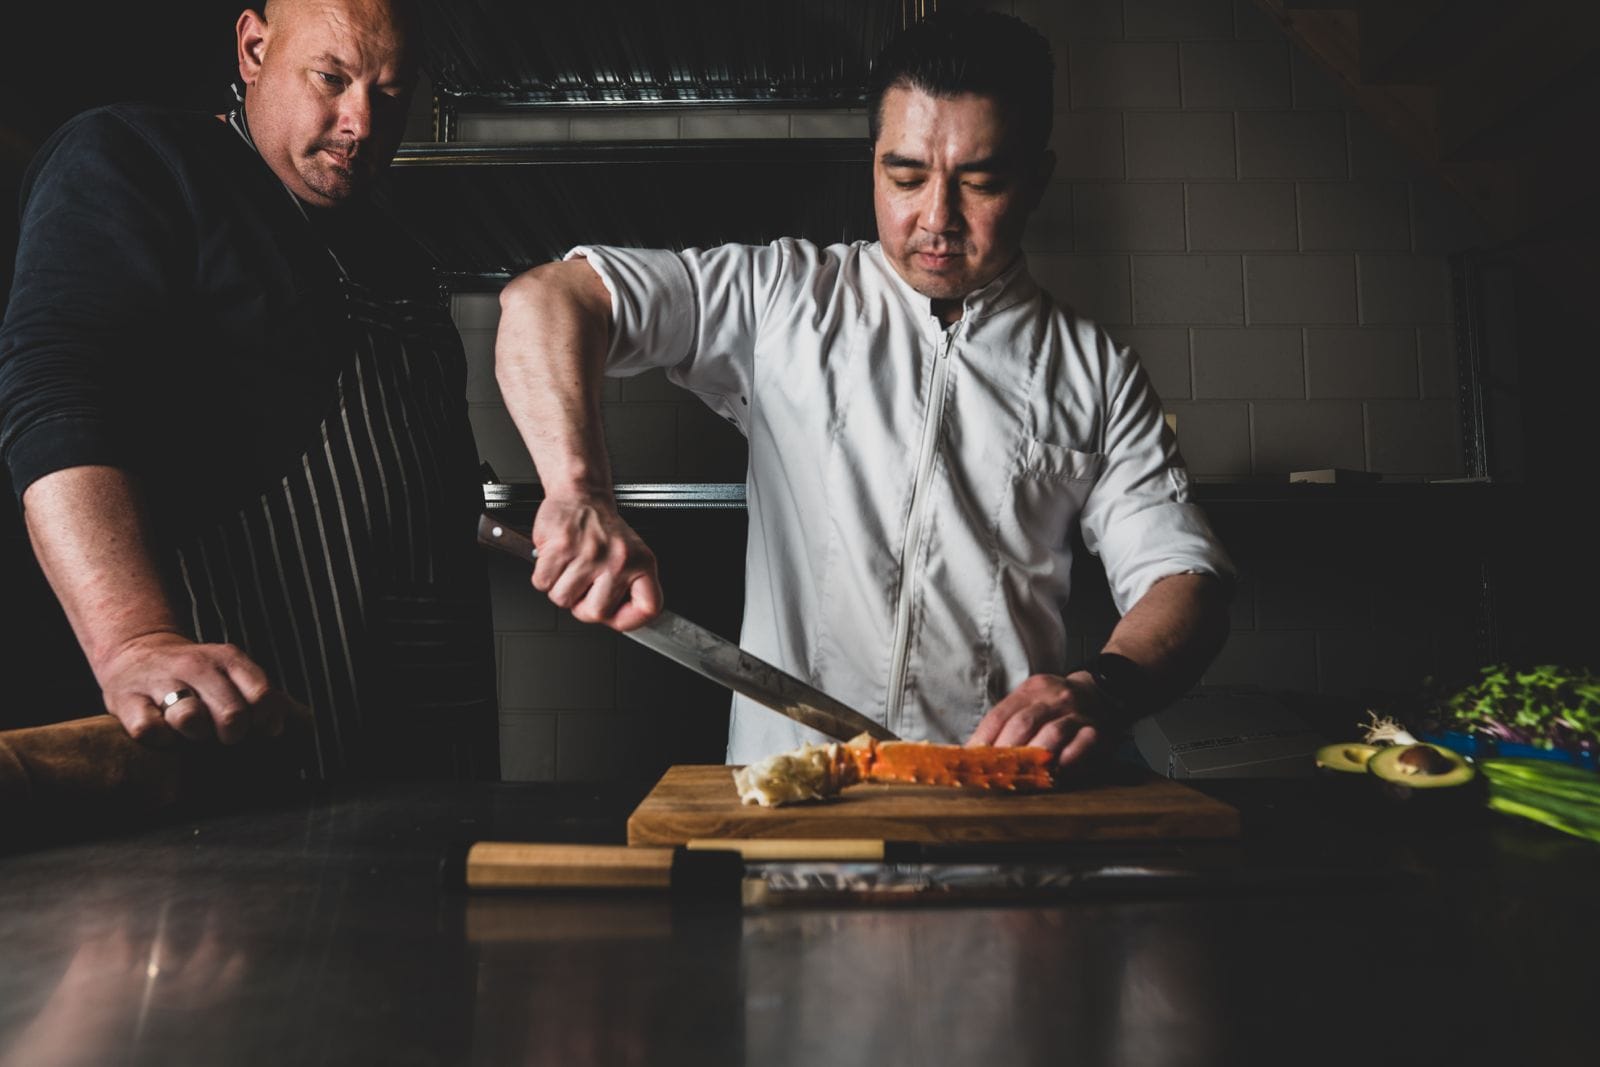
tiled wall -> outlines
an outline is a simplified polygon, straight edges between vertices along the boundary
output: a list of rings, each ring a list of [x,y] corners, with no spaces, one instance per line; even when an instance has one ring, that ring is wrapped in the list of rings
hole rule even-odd
[[[1289,470],[1347,466],[1410,481],[1461,474],[1448,253],[1483,239],[1460,200],[1412,163],[1247,0],[1018,0],[987,5],[1013,11],[1049,34],[1057,56],[1056,176],[1026,238],[1031,268],[1044,285],[1138,349],[1170,413],[1197,481],[1282,480]],[[1424,552],[1410,558],[1358,523],[1330,543],[1294,526],[1275,541],[1271,509],[1238,520],[1249,531],[1231,642],[1205,681],[1336,694],[1414,687],[1425,674],[1455,669],[1470,660],[1476,572],[1471,558]],[[503,765],[507,778],[602,777],[651,767],[672,727],[625,695],[637,671],[656,679],[649,703],[722,703],[715,691],[697,690],[608,634],[592,632],[533,600],[520,579],[503,572],[495,590],[502,668]],[[606,385],[606,425],[617,481],[743,481],[743,439],[654,374]],[[862,112],[708,111],[463,115],[462,139],[525,141],[865,135]],[[481,451],[503,480],[530,480],[534,472],[501,404],[491,373],[495,295],[460,294],[455,309],[474,371],[468,388]],[[725,548],[682,564],[737,607],[740,561],[734,532]],[[1114,620],[1105,597],[1091,594],[1071,609],[1073,652],[1096,647]]]

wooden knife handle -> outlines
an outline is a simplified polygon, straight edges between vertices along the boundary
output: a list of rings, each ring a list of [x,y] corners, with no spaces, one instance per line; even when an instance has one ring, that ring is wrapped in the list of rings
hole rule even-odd
[[[478,520],[477,535],[479,542],[526,562],[535,561],[538,556],[537,549],[529,538],[509,525],[493,518],[487,514],[482,514]]]
[[[683,889],[685,881],[719,878],[719,872],[741,870],[744,862],[808,860],[882,861],[885,857],[885,842],[874,839],[696,839],[682,847],[479,841],[468,846],[453,877],[472,889]]]
[[[668,847],[634,847],[617,845],[521,843],[484,841],[473,844],[466,853],[465,881],[468,888],[481,889],[499,888],[560,889],[601,888],[632,889],[670,889],[675,849]]]

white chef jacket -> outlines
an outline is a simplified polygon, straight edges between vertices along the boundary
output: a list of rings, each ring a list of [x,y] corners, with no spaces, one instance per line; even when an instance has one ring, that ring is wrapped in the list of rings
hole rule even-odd
[[[660,366],[748,437],[746,587],[741,645],[911,739],[964,742],[988,709],[1032,674],[1069,671],[1062,609],[1069,593],[1072,523],[1104,565],[1117,608],[1125,613],[1158,578],[1185,572],[1232,578],[1232,567],[1190,494],[1187,475],[1157,398],[1133,354],[1033,283],[1023,258],[984,288],[965,297],[962,319],[947,329],[872,242],[827,247],[787,238],[762,247],[734,245],[681,252],[581,246],[567,254],[586,257],[611,294],[613,323],[606,373],[622,377]],[[727,761],[750,762],[821,736],[741,696],[734,696]]]

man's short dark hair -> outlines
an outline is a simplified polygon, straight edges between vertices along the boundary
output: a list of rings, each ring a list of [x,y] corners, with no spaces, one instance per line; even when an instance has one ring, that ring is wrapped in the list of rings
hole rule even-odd
[[[1038,31],[1016,17],[996,12],[945,11],[909,26],[888,44],[874,63],[869,82],[868,101],[870,134],[875,143],[880,133],[882,98],[890,88],[908,86],[938,97],[974,94],[994,97],[1010,120],[1016,122],[1021,144],[1030,150],[1043,151],[1048,142],[1053,118],[1053,57],[1048,42]]]

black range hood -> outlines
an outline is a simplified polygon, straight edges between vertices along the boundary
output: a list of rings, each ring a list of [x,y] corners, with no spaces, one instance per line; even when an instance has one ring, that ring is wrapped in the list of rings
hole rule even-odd
[[[530,104],[632,104],[660,102],[842,106],[860,102],[871,60],[896,31],[935,8],[938,0],[638,0],[585,0],[581,3],[540,0],[420,0],[417,11],[426,44],[425,66],[445,106],[460,108]]]
[[[512,274],[560,256],[574,244],[591,243],[670,248],[704,247],[725,242],[764,243],[785,235],[825,243],[871,238],[875,235],[870,192],[870,152],[865,140],[752,140],[514,146],[465,145],[407,146],[396,158],[385,186],[391,207],[430,254],[449,288],[496,285]]]

